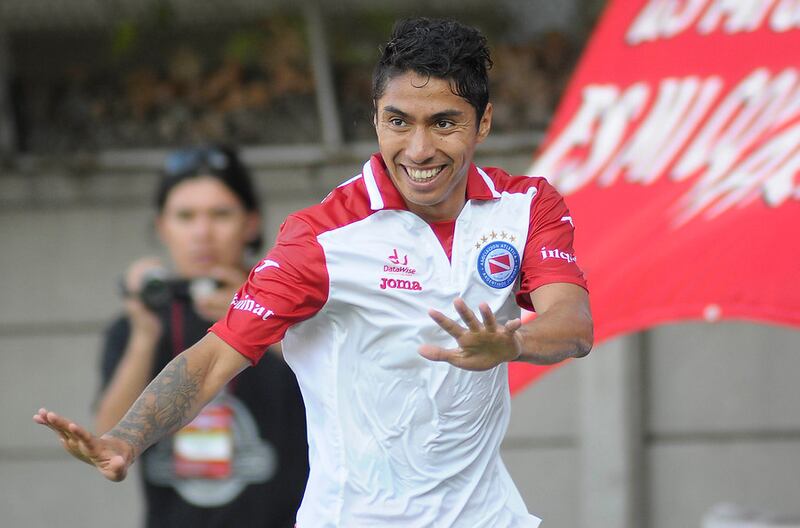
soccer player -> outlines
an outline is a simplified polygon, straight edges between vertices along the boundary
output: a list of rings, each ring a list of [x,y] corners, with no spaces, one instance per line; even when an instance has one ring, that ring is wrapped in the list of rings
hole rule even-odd
[[[489,135],[492,115],[487,74],[491,61],[484,37],[477,30],[449,20],[412,19],[398,22],[375,70],[373,80],[374,121],[380,152],[366,162],[360,174],[334,189],[322,203],[287,217],[277,241],[235,296],[228,311],[199,342],[174,358],[145,390],[118,424],[100,438],[58,414],[41,409],[33,419],[57,432],[68,452],[94,466],[110,480],[121,480],[134,460],[152,443],[188,422],[234,375],[260,358],[267,346],[283,339],[284,356],[297,377],[306,406],[311,474],[297,518],[298,528],[387,526],[536,527],[541,520],[528,512],[498,453],[509,420],[510,404],[506,363],[513,361],[550,364],[589,353],[593,332],[586,285],[572,249],[573,225],[563,199],[543,178],[511,176],[499,169],[477,167],[473,162],[475,147]],[[538,317],[522,325],[519,306],[534,310]]]

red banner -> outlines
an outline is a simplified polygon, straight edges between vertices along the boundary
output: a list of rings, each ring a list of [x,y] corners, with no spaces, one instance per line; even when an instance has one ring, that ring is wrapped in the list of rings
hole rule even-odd
[[[589,281],[597,341],[671,321],[741,319],[800,326],[800,127],[800,0],[612,0],[594,33],[529,174],[547,177],[566,196],[576,228],[576,253]],[[514,392],[544,370],[515,365],[510,375]]]

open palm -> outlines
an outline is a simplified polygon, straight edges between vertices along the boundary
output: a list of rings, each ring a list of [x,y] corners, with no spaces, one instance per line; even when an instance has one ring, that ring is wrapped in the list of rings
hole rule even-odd
[[[466,327],[453,320],[436,310],[430,310],[429,315],[439,326],[454,338],[458,344],[457,348],[448,349],[424,343],[418,350],[423,357],[433,361],[444,361],[466,370],[481,371],[491,369],[504,362],[512,361],[519,357],[521,350],[521,345],[517,331],[522,326],[519,318],[500,325],[488,305],[484,302],[479,305],[482,321],[479,320],[475,314],[460,297],[454,301],[454,306]]]
[[[124,479],[131,459],[131,447],[123,441],[112,437],[97,437],[79,425],[55,413],[42,408],[32,417],[36,423],[48,427],[58,435],[64,449],[73,456],[97,468],[103,476],[112,481],[120,481]]]

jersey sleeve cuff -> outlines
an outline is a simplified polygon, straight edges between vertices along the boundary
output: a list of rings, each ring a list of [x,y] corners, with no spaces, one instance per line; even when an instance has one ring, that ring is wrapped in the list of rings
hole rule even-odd
[[[207,331],[213,333],[250,361],[251,365],[255,366],[263,355],[263,351],[256,350],[252,347],[249,347],[243,343],[231,332],[224,327],[216,323]]]
[[[531,302],[530,294],[538,288],[547,284],[562,283],[569,283],[578,285],[588,292],[588,287],[585,279],[569,275],[563,276],[550,276],[537,280],[530,285],[516,293],[516,299],[517,305],[526,310],[536,312]]]

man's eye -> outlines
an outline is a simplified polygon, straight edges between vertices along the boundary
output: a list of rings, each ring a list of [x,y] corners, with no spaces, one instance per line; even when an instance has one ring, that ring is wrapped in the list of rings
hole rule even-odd
[[[233,217],[235,211],[232,209],[217,209],[212,212],[211,216],[215,219],[227,219]]]
[[[389,118],[389,123],[394,126],[398,126],[399,127],[404,125],[405,123],[403,119],[399,118]]]
[[[454,124],[453,122],[445,120],[441,120],[436,123],[436,127],[441,129],[445,129],[450,128],[455,125]]]

